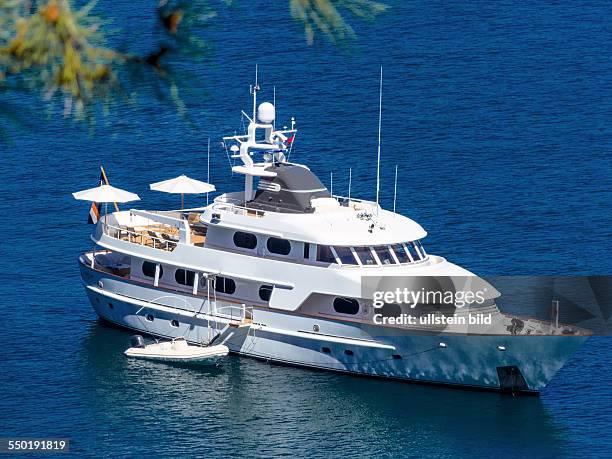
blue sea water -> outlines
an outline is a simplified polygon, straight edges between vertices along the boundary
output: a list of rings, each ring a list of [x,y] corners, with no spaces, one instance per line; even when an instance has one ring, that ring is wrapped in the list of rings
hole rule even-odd
[[[149,183],[184,173],[205,180],[207,137],[212,143],[211,180],[219,190],[240,189],[241,179],[232,175],[219,137],[242,129],[239,110],[251,108],[248,88],[258,62],[262,99],[270,99],[275,85],[279,121],[295,116],[299,132],[291,160],[307,163],[329,186],[332,172],[334,193],[347,194],[349,167],[353,174],[352,195],[374,199],[379,67],[384,66],[381,202],[392,206],[394,166],[399,165],[397,210],[421,223],[428,232],[426,248],[480,274],[612,274],[612,159],[612,4],[604,2],[490,2],[400,1],[373,22],[350,18],[358,39],[337,47],[317,34],[313,46],[307,46],[300,25],[288,19],[288,2],[256,1],[212,4],[218,14],[198,35],[211,46],[205,57],[172,61],[192,124],[186,123],[170,105],[151,96],[154,78],[134,82],[141,95],[137,104],[117,103],[91,127],[61,116],[62,105],[49,105],[19,94],[1,94],[0,103],[14,106],[23,123],[0,122],[10,138],[0,144],[0,199],[2,268],[0,272],[0,436],[70,437],[72,453],[79,456],[185,456],[218,457],[252,456],[529,457],[609,457],[612,449],[612,343],[609,338],[592,338],[537,398],[520,398],[358,378],[271,365],[233,356],[220,370],[206,371],[127,361],[122,356],[130,334],[98,322],[79,281],[76,256],[90,247],[87,205],[72,200],[70,193],[96,184],[99,164],[105,166],[112,184],[140,193],[142,208],[177,207],[177,197],[147,191]],[[154,39],[154,1],[99,2],[93,12],[110,21],[109,44],[144,51]],[[201,198],[187,197],[187,205],[201,205]]]

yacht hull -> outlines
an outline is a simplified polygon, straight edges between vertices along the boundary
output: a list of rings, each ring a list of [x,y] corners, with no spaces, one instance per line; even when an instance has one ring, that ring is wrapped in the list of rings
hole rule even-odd
[[[537,393],[545,387],[555,374],[584,342],[588,337],[572,336],[468,336],[436,333],[417,335],[385,328],[306,316],[267,309],[254,309],[253,323],[248,326],[234,328],[222,339],[232,353],[284,364],[369,376],[381,377],[416,382],[519,393]],[[206,307],[196,306],[203,299],[179,293],[165,294],[154,288],[136,285],[110,277],[106,278],[82,265],[85,288],[90,301],[99,317],[116,325],[160,337],[172,338],[183,336],[191,343],[207,343],[224,330],[232,320],[226,317],[217,317],[207,313]]]

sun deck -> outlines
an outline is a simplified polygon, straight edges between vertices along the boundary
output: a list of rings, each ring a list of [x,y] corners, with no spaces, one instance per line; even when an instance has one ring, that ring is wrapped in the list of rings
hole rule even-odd
[[[109,215],[108,222],[104,221],[102,225],[102,231],[104,235],[123,241],[165,251],[173,251],[179,242],[201,247],[205,245],[207,226],[200,222],[201,213],[192,211],[184,212],[173,211],[167,212],[150,212],[135,210],[130,210]]]

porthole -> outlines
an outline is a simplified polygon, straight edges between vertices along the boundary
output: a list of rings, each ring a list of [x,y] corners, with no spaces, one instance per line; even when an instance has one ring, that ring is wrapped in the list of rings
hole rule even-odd
[[[267,247],[268,251],[275,254],[286,255],[290,253],[291,249],[291,245],[288,240],[274,237],[269,237],[267,241]]]
[[[154,316],[150,314],[147,314],[145,317],[147,321],[152,322],[154,321]]]
[[[392,317],[396,318],[401,316],[402,312],[401,306],[399,304],[391,303],[386,303],[380,308],[378,308],[378,313],[382,315],[382,317],[389,318],[387,317]]]
[[[313,327],[313,331],[315,332],[319,332],[320,330],[320,326],[318,324],[314,324]]]
[[[333,306],[334,310],[338,313],[344,314],[353,315],[357,314],[359,310],[359,305],[358,301],[352,298],[338,297],[334,299]]]
[[[95,299],[95,300],[97,304],[100,304],[100,300],[97,296]]]
[[[331,353],[331,349],[328,347],[322,347],[321,350],[323,353],[327,353],[327,354]]]
[[[109,309],[113,310],[114,309],[114,305],[112,303],[108,303],[108,305]]]
[[[402,359],[401,355],[397,354],[393,354],[392,357],[395,360],[400,360]]]
[[[144,261],[142,264],[142,272],[145,276],[153,278],[155,277],[156,266],[158,266],[154,263],[149,261]],[[163,275],[163,268],[160,264],[159,269],[159,277],[161,278]]]
[[[349,356],[353,356],[354,354],[352,350],[348,350],[348,349],[344,351],[345,355]]]
[[[274,286],[266,285],[262,285],[259,289],[259,296],[262,301],[269,301],[272,293],[273,287]]]
[[[178,328],[179,326],[179,321],[175,319],[173,319],[170,324],[171,324],[172,327]]]

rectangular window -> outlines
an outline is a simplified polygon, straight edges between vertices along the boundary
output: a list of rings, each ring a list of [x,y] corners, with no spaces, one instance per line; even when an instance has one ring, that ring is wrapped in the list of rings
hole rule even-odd
[[[387,246],[379,246],[374,248],[382,265],[386,265],[395,264],[395,261]]]
[[[400,263],[410,263],[411,261],[406,251],[405,247],[401,244],[396,244],[392,247],[394,251],[394,252]]]
[[[354,249],[361,262],[362,265],[371,266],[377,265],[376,261],[373,256],[371,252],[369,247],[355,247]]]
[[[356,265],[358,264],[350,248],[350,247],[333,246],[342,264],[351,265]]]
[[[409,242],[405,244],[411,255],[414,261],[419,261],[421,258],[420,254],[416,248],[413,242]]]
[[[317,245],[317,261],[328,263],[336,263],[335,257],[334,256],[329,246],[321,245]]]
[[[425,250],[420,241],[415,241],[415,243],[421,254],[422,258],[426,258],[427,256]]]
[[[310,244],[308,243],[304,243],[303,251],[303,255],[304,259],[309,259],[310,251]]]
[[[230,294],[234,294],[236,290],[236,285],[233,279],[220,276],[217,276],[215,280],[215,290],[220,293]]]

